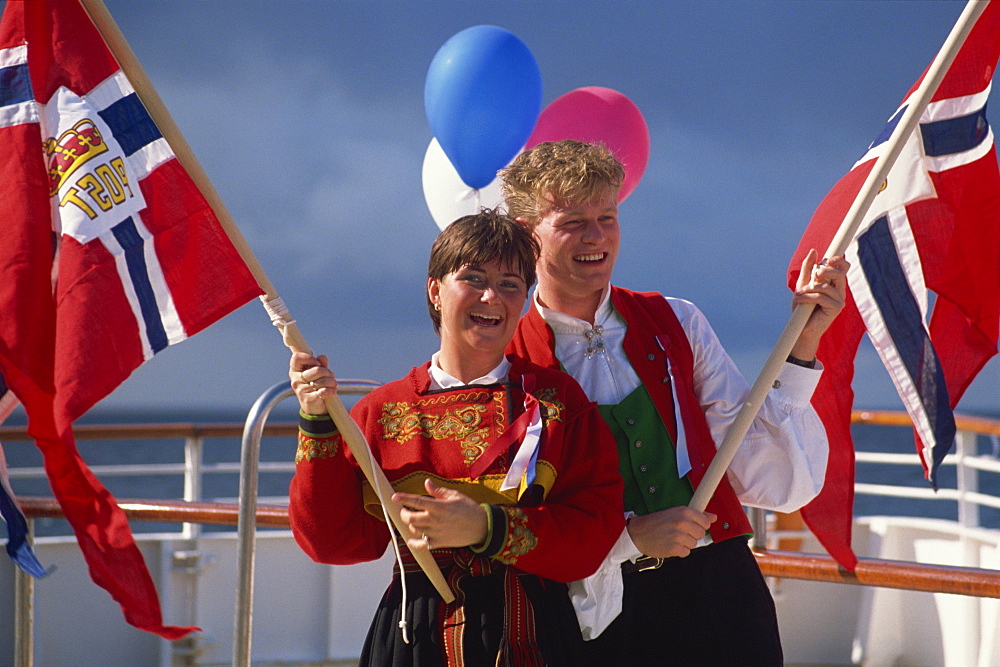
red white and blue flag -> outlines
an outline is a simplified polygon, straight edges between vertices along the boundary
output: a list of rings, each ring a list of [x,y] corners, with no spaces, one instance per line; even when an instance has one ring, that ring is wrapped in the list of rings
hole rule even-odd
[[[38,560],[31,547],[27,520],[10,486],[5,454],[0,442],[0,514],[7,526],[8,537],[6,550],[13,562],[26,572],[36,577],[43,577],[47,572]],[[17,400],[7,387],[2,375],[0,375],[0,425],[4,422],[17,406]]]
[[[992,132],[986,118],[986,104],[1000,51],[1000,3],[993,2],[980,15],[903,148],[845,254],[850,262],[848,305],[822,339],[818,356],[826,369],[812,401],[826,427],[831,447],[826,483],[820,495],[802,510],[803,518],[830,554],[851,571],[858,561],[850,546],[854,477],[854,454],[850,431],[854,360],[861,337],[867,330],[914,424],[918,453],[928,479],[936,489],[936,470],[956,437],[953,409],[975,376],[996,352],[1000,322],[1000,177]],[[794,286],[801,260],[810,248],[827,249],[921,82],[921,76],[867,152],[833,188],[816,210],[789,266],[790,286]],[[931,291],[935,295],[930,322],[926,324]]]
[[[179,162],[78,0],[8,0],[0,26],[0,314],[0,371],[9,390],[24,405],[30,433],[43,453],[51,487],[74,531],[94,579],[121,604],[128,623],[170,639],[181,637],[193,628],[164,626],[155,589],[122,510],[78,455],[71,424],[157,352],[192,335],[262,293],[203,196]]]

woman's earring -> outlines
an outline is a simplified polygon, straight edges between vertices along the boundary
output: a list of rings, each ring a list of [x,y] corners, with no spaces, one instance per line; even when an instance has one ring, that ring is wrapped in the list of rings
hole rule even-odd
[[[435,303],[434,305],[434,309],[439,312],[441,311],[441,307],[440,303]]]

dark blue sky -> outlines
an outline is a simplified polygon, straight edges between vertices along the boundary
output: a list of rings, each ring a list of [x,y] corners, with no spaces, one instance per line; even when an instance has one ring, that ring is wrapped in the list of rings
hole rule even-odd
[[[783,281],[789,258],[813,210],[835,181],[851,167],[937,51],[965,4],[960,2],[796,1],[557,1],[306,2],[299,0],[105,0],[110,10],[312,347],[329,355],[339,376],[392,380],[437,349],[423,299],[427,253],[438,230],[424,201],[420,172],[431,134],[423,106],[424,81],[432,57],[448,38],[466,27],[492,23],[519,35],[536,58],[543,78],[543,105],[578,86],[607,86],[628,95],[644,113],[651,136],[650,159],[642,182],[620,210],[623,246],[614,280],[626,286],[690,298],[704,310],[737,363],[752,381],[788,318],[790,297]],[[158,355],[104,402],[101,407],[249,407],[262,390],[285,378],[288,352],[256,301],[199,335]],[[855,387],[858,407],[900,407],[886,375],[866,342]],[[1000,376],[994,361],[977,381],[960,408],[992,411]]]

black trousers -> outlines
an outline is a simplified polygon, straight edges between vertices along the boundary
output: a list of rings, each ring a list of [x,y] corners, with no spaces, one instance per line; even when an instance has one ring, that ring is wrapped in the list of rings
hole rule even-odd
[[[745,538],[735,538],[694,550],[689,557],[667,559],[659,569],[624,575],[623,612],[601,635],[585,644],[587,656],[595,666],[619,665],[628,666],[781,667],[783,660],[774,602]]]

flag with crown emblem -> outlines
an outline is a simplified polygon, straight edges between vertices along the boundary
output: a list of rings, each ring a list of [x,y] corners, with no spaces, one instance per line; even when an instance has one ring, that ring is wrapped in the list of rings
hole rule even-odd
[[[803,519],[832,556],[851,571],[858,561],[851,547],[854,486],[854,453],[850,430],[854,360],[862,335],[867,331],[914,423],[917,450],[928,481],[936,488],[936,470],[953,444],[956,428],[952,411],[974,377],[997,351],[1000,311],[1000,172],[986,106],[1000,52],[1000,2],[991,2],[979,16],[898,157],[847,250],[849,294],[848,305],[823,336],[817,356],[826,367],[812,402],[826,427],[831,449],[825,485],[818,497],[802,510]],[[827,248],[924,77],[920,78],[863,156],[818,206],[789,266],[789,285],[794,287],[801,261],[810,248]]]
[[[155,588],[121,508],[80,458],[72,435],[72,422],[121,384],[139,366],[167,346],[185,340],[262,292],[200,191],[174,155],[79,0],[8,0],[0,26],[0,314],[0,371],[11,393],[24,405],[30,433],[42,451],[51,487],[76,535],[94,581],[115,597],[130,624],[174,640],[193,629],[163,625]]]

